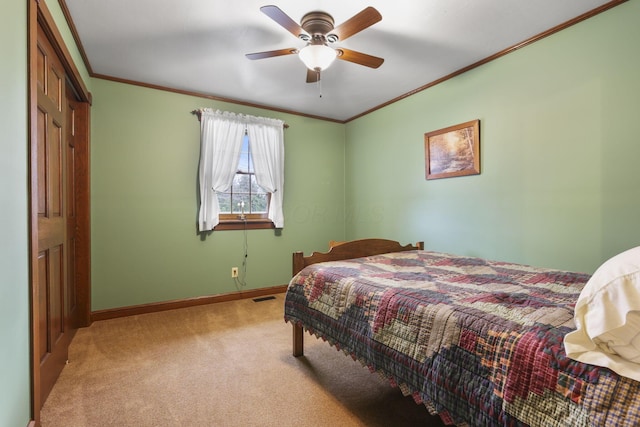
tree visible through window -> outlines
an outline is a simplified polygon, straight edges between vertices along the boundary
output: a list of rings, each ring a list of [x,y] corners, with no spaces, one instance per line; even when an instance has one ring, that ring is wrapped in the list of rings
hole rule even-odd
[[[246,134],[243,139],[242,147],[236,173],[231,187],[228,192],[218,193],[218,199],[220,207],[220,220],[225,221],[243,219],[259,219],[266,218],[269,205],[269,194],[264,191],[258,184],[257,186],[248,136]]]

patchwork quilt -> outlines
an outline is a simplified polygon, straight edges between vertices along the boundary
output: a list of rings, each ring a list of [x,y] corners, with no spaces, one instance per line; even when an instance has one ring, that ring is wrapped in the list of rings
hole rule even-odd
[[[566,357],[563,345],[564,335],[574,329],[572,309],[589,275],[426,251],[408,251],[342,261],[325,262],[308,266],[291,280],[285,299],[285,320],[302,326],[385,377],[448,424],[476,426],[640,426],[640,383],[618,375],[612,371],[578,362]]]

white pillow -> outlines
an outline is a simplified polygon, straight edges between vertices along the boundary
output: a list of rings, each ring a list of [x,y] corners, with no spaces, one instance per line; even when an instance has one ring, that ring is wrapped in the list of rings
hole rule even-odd
[[[582,290],[575,307],[574,319],[578,329],[566,335],[564,341],[565,350],[569,358],[586,363],[606,367],[625,377],[640,381],[640,246],[619,254],[608,260],[598,268]]]

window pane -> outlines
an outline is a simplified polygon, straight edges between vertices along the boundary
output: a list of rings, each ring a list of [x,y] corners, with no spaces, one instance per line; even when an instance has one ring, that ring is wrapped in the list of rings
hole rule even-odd
[[[256,177],[255,174],[251,174],[250,176],[249,174],[250,179],[250,183],[252,190],[252,192],[264,192],[264,191],[257,183]]]
[[[248,136],[243,137],[243,142],[239,162],[238,166],[238,170],[245,173],[249,173],[253,172],[253,167],[251,158],[249,150],[248,140]]]
[[[251,155],[252,154],[248,153],[248,172],[250,173],[254,173],[254,169]]]
[[[245,214],[250,213],[249,195],[245,193],[240,194],[234,194],[234,213],[240,214],[245,212]]]
[[[250,158],[247,152],[241,152],[238,166],[238,170],[239,172],[248,173],[250,172],[250,162],[249,160]]]
[[[231,194],[229,193],[218,193],[217,195],[220,207],[220,212],[223,213],[231,213]]]
[[[253,175],[242,174],[236,174],[232,185],[232,189],[233,193],[250,193],[251,177]]]
[[[251,181],[250,179],[251,187],[251,213],[267,213],[267,205],[268,201],[266,193],[261,187],[257,185],[255,175],[251,175]]]
[[[253,194],[251,200],[251,213],[267,213],[267,195],[264,193],[260,194]]]

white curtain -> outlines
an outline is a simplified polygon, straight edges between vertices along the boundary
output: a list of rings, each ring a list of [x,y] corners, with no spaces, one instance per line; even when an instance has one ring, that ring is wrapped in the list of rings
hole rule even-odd
[[[271,194],[268,217],[274,224],[276,228],[284,228],[283,203],[284,171],[284,139],[283,124],[282,120],[253,117],[247,117],[247,128],[252,159],[257,183],[262,189]]]
[[[284,148],[283,121],[274,119],[203,109],[201,109],[201,154],[199,170],[200,196],[199,231],[211,231],[219,222],[220,209],[216,192],[226,192],[232,184],[236,172],[245,129],[248,134],[257,184],[271,195],[268,217],[278,229],[284,226],[283,203],[284,171]]]
[[[199,231],[205,231],[212,230],[219,222],[220,209],[216,192],[223,192],[228,190],[232,184],[237,169],[245,127],[235,114],[207,109],[202,109],[201,114],[201,155],[199,169],[200,197],[199,222]]]

